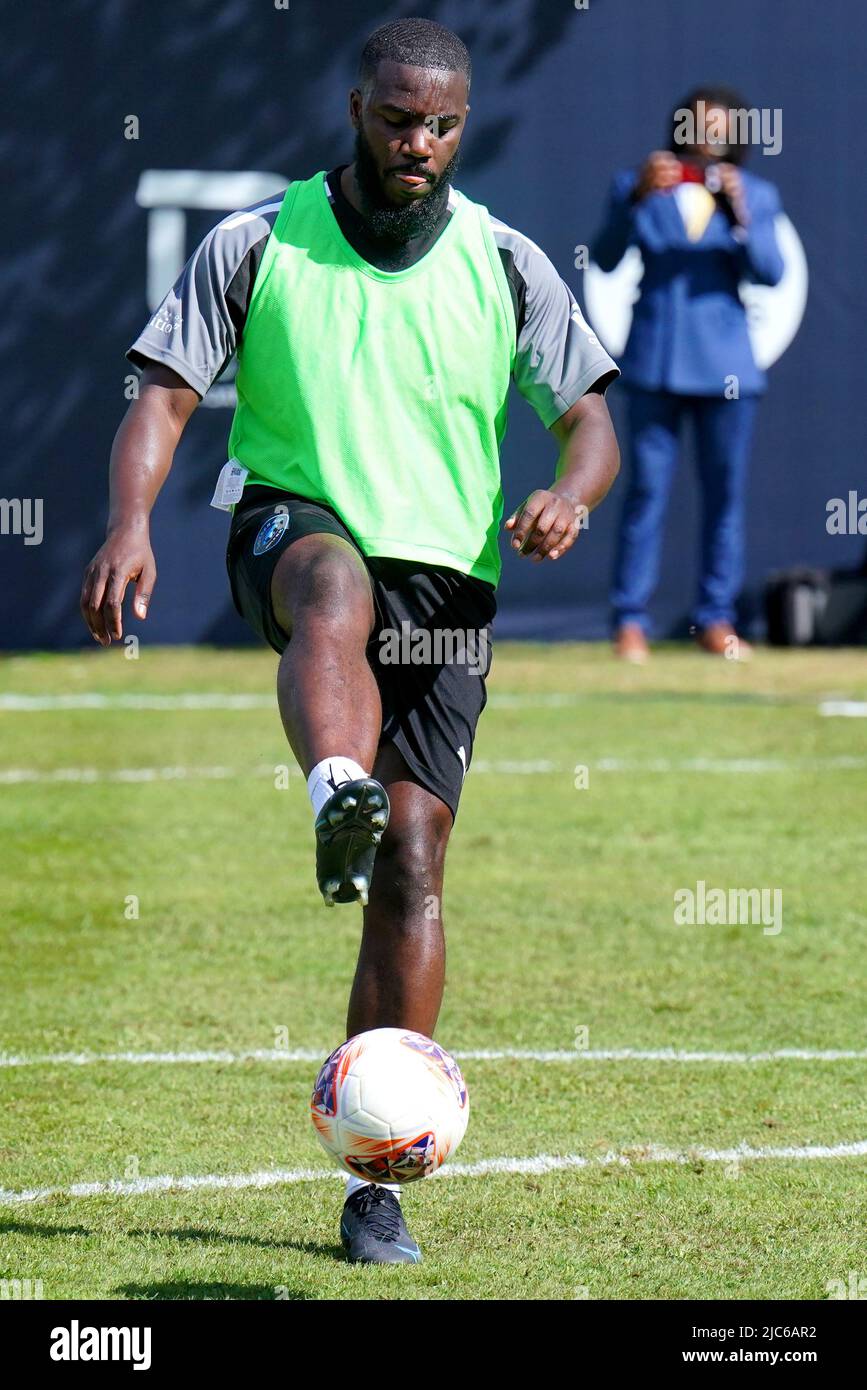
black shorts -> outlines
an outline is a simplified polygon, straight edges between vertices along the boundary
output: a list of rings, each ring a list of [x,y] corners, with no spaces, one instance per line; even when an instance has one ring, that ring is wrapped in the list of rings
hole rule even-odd
[[[491,624],[497,610],[493,585],[448,568],[386,557],[367,557],[336,513],[328,506],[273,487],[250,485],[234,511],[227,550],[227,565],[235,608],[256,633],[281,654],[290,640],[274,616],[270,591],[272,575],[279,556],[295,539],[315,532],[341,536],[359,552],[370,575],[376,618],[366,653],[378,683],[383,706],[382,743],[393,742],[420,783],[447,804],[455,817],[465,774],[470,764],[476,725],[487,700],[486,679],[491,663]]]

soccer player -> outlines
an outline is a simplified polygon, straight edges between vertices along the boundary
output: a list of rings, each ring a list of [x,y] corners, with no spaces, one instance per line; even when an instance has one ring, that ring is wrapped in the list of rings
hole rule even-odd
[[[560,445],[555,480],[533,492],[504,522],[514,549],[538,563],[562,558],[618,472],[618,452],[603,393],[618,370],[588,328],[567,286],[539,247],[453,187],[471,77],[470,55],[456,34],[426,19],[403,19],[378,28],[365,45],[349,112],[356,135],[354,162],[292,182],[284,193],[224,218],[198,247],[166,300],[127,354],[142,370],[141,391],[122,422],[113,446],[107,539],[86,570],[81,603],[91,634],[104,647],[122,637],[121,608],[127,585],[135,580],[133,612],[145,618],[156,576],[148,518],[187,420],[233,354],[238,354],[237,406],[215,504],[234,508],[226,556],[234,603],[252,628],[280,654],[276,694],[287,737],[305,774],[314,815],[317,881],[327,903],[362,902],[362,942],[348,1009],[347,1036],[386,1025],[434,1033],[443,990],[445,952],[441,909],[444,857],[486,692],[503,504],[498,461],[512,379]],[[350,1259],[373,1262],[417,1261],[421,1256],[403,1221],[397,1185],[350,1179],[340,1229]]]

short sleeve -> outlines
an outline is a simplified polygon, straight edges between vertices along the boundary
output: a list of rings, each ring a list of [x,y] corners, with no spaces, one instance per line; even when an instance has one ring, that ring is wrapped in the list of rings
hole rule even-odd
[[[283,200],[280,196],[227,215],[199,244],[171,289],[125,355],[135,365],[141,367],[154,362],[169,366],[202,397],[225,368],[238,345],[255,270]]]
[[[514,382],[547,429],[586,393],[602,382],[603,389],[619,375],[619,370],[586,321],[573,294],[545,253],[530,239],[492,218],[492,229],[509,278],[519,282],[517,295],[524,309],[519,318]]]

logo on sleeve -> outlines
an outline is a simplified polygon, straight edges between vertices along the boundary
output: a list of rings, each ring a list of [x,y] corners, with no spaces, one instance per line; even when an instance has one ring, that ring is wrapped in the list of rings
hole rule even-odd
[[[183,321],[181,311],[173,312],[161,309],[150,319],[149,326],[168,336],[180,329]]]
[[[599,340],[594,334],[583,315],[577,303],[572,301],[570,317],[587,336],[591,345],[600,345]]]
[[[284,511],[275,513],[261,527],[254,543],[253,550],[254,556],[260,556],[274,547],[288,528],[290,519],[288,512]]]

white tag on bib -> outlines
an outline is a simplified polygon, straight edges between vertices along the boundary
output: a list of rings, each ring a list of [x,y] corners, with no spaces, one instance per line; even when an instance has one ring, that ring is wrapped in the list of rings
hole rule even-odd
[[[236,459],[230,459],[223,467],[218,478],[210,505],[217,509],[227,511],[242,498],[244,484],[249,471]]]

